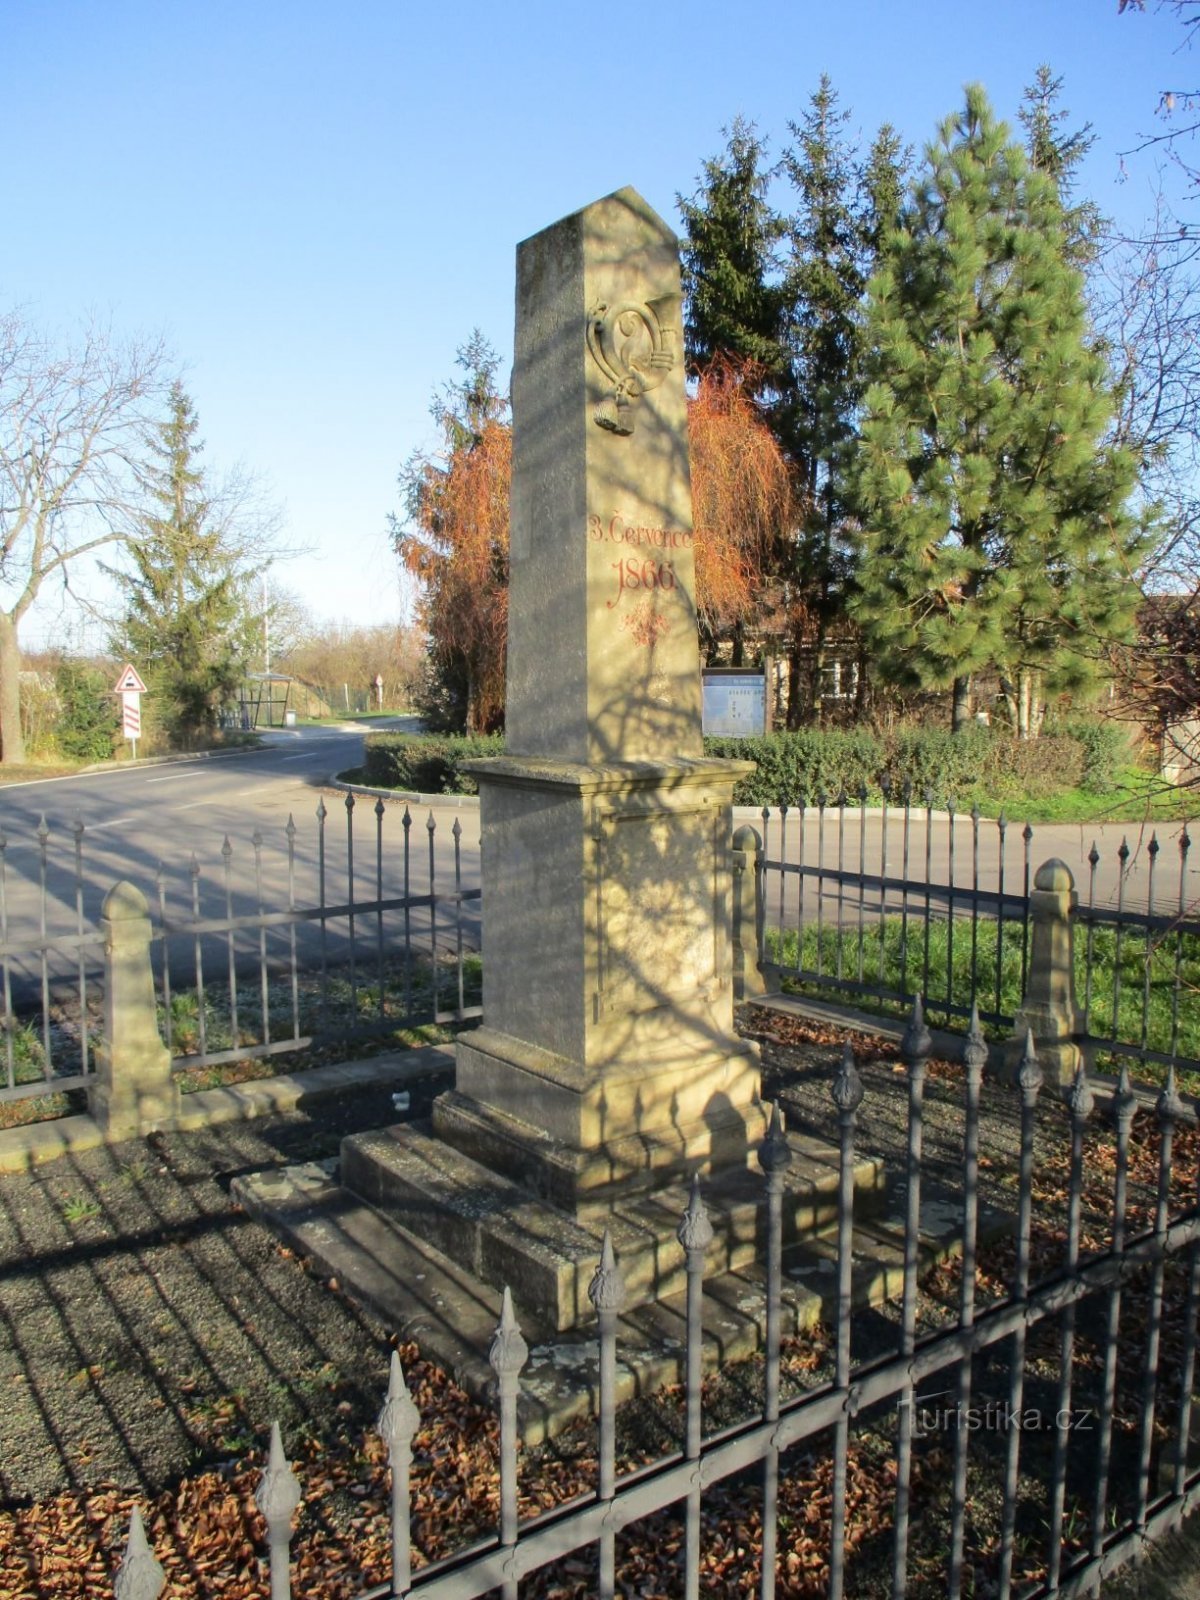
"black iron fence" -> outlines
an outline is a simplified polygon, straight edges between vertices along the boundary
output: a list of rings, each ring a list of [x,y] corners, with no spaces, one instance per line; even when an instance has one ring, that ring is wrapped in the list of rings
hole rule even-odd
[[[517,1398],[528,1351],[507,1289],[491,1350],[499,1408],[499,1520],[492,1538],[424,1567],[411,1537],[410,1477],[422,1425],[395,1358],[379,1425],[391,1463],[391,1579],[369,1594],[464,1600],[495,1592],[519,1600],[525,1579],[590,1546],[595,1549],[590,1592],[612,1600],[636,1566],[638,1537],[678,1548],[672,1594],[725,1593],[706,1561],[705,1508],[724,1486],[758,1475],[759,1593],[768,1600],[816,1529],[824,1547],[801,1592],[1011,1597],[1084,1595],[1200,1501],[1192,1428],[1200,1281],[1200,1223],[1193,1144],[1185,1183],[1177,1125],[1184,1111],[1170,1077],[1156,1107],[1157,1132],[1134,1132],[1137,1103],[1124,1072],[1109,1115],[1099,1117],[1083,1070],[1066,1100],[1040,1105],[1042,1069],[1028,1048],[1013,1097],[1015,1206],[1010,1242],[999,1257],[980,1237],[980,1104],[986,1045],[973,1017],[960,1089],[963,1178],[959,1203],[960,1263],[942,1324],[932,1329],[920,1306],[922,1137],[930,1040],[917,1006],[904,1039],[908,1126],[902,1302],[887,1348],[853,1319],[855,1268],[854,1161],[863,1086],[848,1046],[829,1088],[839,1129],[839,1174],[830,1370],[801,1393],[781,1398],[782,1194],[790,1152],[777,1109],[757,1157],[764,1173],[766,1323],[760,1410],[743,1423],[706,1434],[701,1383],[702,1283],[711,1231],[698,1182],[677,1233],[687,1267],[685,1419],[678,1450],[633,1473],[618,1477],[613,1414],[623,1280],[606,1233],[589,1293],[597,1316],[598,1465],[592,1493],[522,1524],[518,1516]],[[268,1529],[272,1600],[289,1596],[292,1523],[303,1494],[276,1427],[257,1500]],[[891,1513],[870,1551],[852,1502],[851,1463],[861,1478],[862,1439],[884,1439],[890,1465],[876,1452]],[[777,1515],[790,1470],[813,1453],[831,1463],[827,1491],[796,1524]],[[163,1582],[139,1518],[134,1525],[115,1593],[152,1598]],[[1045,1121],[1055,1125],[1067,1192],[1056,1213],[1047,1203],[1045,1174],[1035,1166],[1035,1139]],[[637,1525],[671,1508],[672,1528]],[[930,1389],[936,1403],[937,1439],[929,1438]]]
[[[367,830],[357,821],[362,809],[348,793],[342,823],[321,799],[311,825],[302,831],[292,817],[269,837],[258,831],[237,846],[226,836],[216,859],[203,865],[195,855],[185,867],[162,865],[144,891],[150,912],[159,1026],[178,1071],[390,1036],[400,1029],[462,1021],[479,1015],[478,884],[465,881],[460,823],[447,829],[377,801]],[[3,1043],[0,1102],[89,1087],[101,1029],[105,950],[98,925],[105,886],[87,857],[88,831],[81,821],[55,831],[43,819],[34,837],[36,868],[13,873],[8,860],[11,841],[0,832],[0,996]]]
[[[916,805],[908,788],[893,802],[873,810],[845,795],[761,812],[760,887],[764,927],[759,958],[772,975],[806,991],[903,1012],[918,992],[945,1019],[965,1019],[976,1005],[982,1020],[996,1031],[1010,1030],[1027,989],[1031,949],[1030,892],[1043,854],[1034,827],[933,806],[932,795]],[[1200,887],[1187,827],[1181,826],[1164,845],[1154,831],[1146,840],[1095,841],[1076,867],[1075,984],[1081,1031],[1095,1052],[1200,1071],[1200,920],[1194,915]]]

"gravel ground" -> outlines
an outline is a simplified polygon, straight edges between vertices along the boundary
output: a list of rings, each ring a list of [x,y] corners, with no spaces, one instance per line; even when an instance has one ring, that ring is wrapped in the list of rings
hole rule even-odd
[[[289,1441],[316,1444],[359,1436],[378,1410],[389,1354],[388,1331],[321,1280],[229,1202],[229,1183],[239,1172],[334,1155],[343,1134],[392,1120],[390,1093],[383,1089],[268,1122],[134,1141],[76,1157],[0,1183],[0,1510],[41,1502],[63,1491],[111,1487],[152,1497],[205,1469],[232,1470],[277,1417]],[[749,1013],[748,1026],[763,1038],[765,1089],[789,1102],[791,1117],[830,1137],[836,1125],[827,1086],[841,1050],[830,1034]],[[866,1086],[859,1144],[900,1172],[906,1140],[906,1091],[893,1053],[860,1039],[860,1063]],[[925,1182],[950,1194],[961,1181],[961,1073],[935,1064],[927,1087]],[[1012,1166],[1016,1148],[1016,1096],[989,1082],[984,1095],[982,1198],[1002,1208],[1014,1205]],[[1040,1119],[1039,1163],[1049,1170],[1062,1159],[1068,1123],[1060,1108],[1048,1102]],[[856,1359],[894,1339],[894,1313],[874,1314],[856,1345]],[[1039,1200],[1039,1221],[1052,1223],[1062,1198],[1051,1185]],[[952,1293],[925,1307],[926,1325],[951,1316]],[[1200,1595],[1195,1587],[1112,1590],[1118,1594]],[[413,1115],[422,1115],[437,1083],[413,1091]],[[1144,1170],[1130,1197],[1139,1205],[1150,1198]]]
[[[228,1189],[238,1172],[335,1155],[342,1134],[393,1119],[389,1093],[380,1090],[275,1121],[124,1142],[0,1181],[0,1394],[3,1406],[0,1498],[6,1506],[45,1498],[64,1489],[116,1484],[153,1495],[186,1473],[243,1453],[276,1414],[292,1434],[329,1432],[348,1411],[373,1416],[386,1375],[389,1349],[384,1329],[305,1271],[266,1230],[232,1209]]]

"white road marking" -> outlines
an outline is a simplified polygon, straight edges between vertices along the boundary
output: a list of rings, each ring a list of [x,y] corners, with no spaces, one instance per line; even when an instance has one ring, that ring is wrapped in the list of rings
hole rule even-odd
[[[310,753],[310,751],[298,754],[282,757],[282,761],[293,761],[301,759],[307,759]]]
[[[193,802],[183,806],[168,808],[171,812],[180,812],[204,806],[214,805],[222,803],[223,797],[215,797],[217,798],[201,801]]]
[[[196,767],[190,767],[187,771],[156,778],[149,778],[145,780],[147,785],[177,782],[196,776],[200,769]]]
[[[133,815],[96,823],[89,823],[85,825],[86,831],[91,832],[131,823],[136,823],[139,819]]]

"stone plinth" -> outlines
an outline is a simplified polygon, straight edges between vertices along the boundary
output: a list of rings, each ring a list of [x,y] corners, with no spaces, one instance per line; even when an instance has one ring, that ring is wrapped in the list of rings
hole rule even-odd
[[[96,1080],[89,1087],[89,1111],[109,1139],[141,1134],[173,1125],[180,1111],[180,1090],[172,1076],[170,1054],[158,1032],[156,999],[149,950],[152,931],[145,896],[132,883],[121,881],[106,895],[101,914],[106,970],[103,1038],[96,1051]]]
[[[743,764],[689,760],[601,767],[505,759],[476,766],[481,785],[485,1026],[458,1043],[457,1090],[434,1107],[440,1136],[569,1210],[621,1188],[652,1187],[701,1166],[743,1164],[763,1133],[755,1049],[733,1035],[729,919],[730,790]]]
[[[1050,859],[1038,869],[1029,898],[1031,942],[1026,991],[1006,1048],[1006,1070],[1014,1077],[1023,1054],[1027,1035],[1031,1034],[1038,1060],[1048,1081],[1065,1088],[1071,1084],[1083,1059],[1077,1039],[1078,1017],[1074,991],[1073,935],[1072,914],[1078,901],[1070,868],[1059,859]]]

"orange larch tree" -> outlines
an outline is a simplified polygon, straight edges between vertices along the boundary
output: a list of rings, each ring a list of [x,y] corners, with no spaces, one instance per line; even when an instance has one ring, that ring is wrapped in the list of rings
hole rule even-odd
[[[776,575],[781,571],[781,554],[796,522],[796,492],[789,464],[754,400],[756,369],[749,363],[718,355],[701,374],[688,408],[694,522],[697,603],[704,642],[711,647],[722,637],[733,635],[735,662],[739,662],[745,629],[762,623],[783,601]]]
[[[421,585],[421,620],[428,633],[432,656],[444,680],[465,690],[465,722],[469,732],[490,732],[503,725],[512,439],[507,400],[494,386],[498,359],[478,332],[457,356],[467,378],[444,392],[432,407],[445,439],[438,453],[412,456],[400,475],[408,516],[392,519],[392,536],[399,558]],[[688,406],[694,514],[697,605],[705,645],[733,635],[736,660],[740,656],[743,634],[779,606],[779,552],[794,524],[794,491],[788,466],[753,398],[753,371],[748,364],[720,357],[704,371]]]
[[[437,397],[431,410],[443,433],[443,447],[435,454],[418,453],[409,459],[400,476],[408,517],[392,519],[392,541],[403,564],[421,584],[420,617],[429,635],[431,654],[444,682],[464,690],[466,730],[479,733],[496,731],[503,723],[507,615],[511,430],[507,397],[496,388],[497,356],[477,329],[456,359],[466,378]]]

